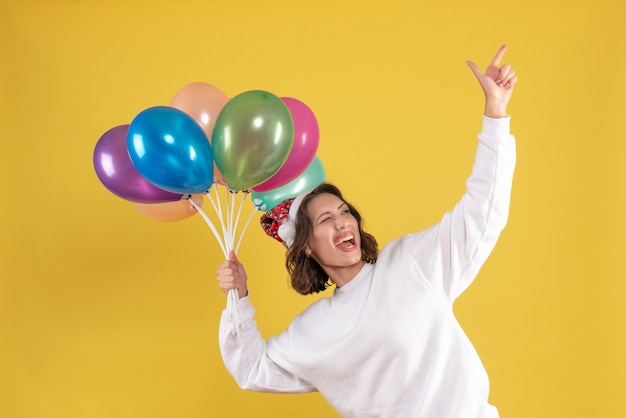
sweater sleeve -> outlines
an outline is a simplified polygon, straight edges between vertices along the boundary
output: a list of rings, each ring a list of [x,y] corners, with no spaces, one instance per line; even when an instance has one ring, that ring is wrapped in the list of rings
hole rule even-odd
[[[222,358],[227,369],[242,389],[263,392],[288,393],[301,393],[317,391],[315,387],[289,372],[269,358],[267,354],[267,343],[263,339],[254,320],[255,311],[249,300],[249,296],[239,299],[239,310],[242,327],[236,333],[233,320],[227,308],[223,311],[220,322],[219,335],[219,341]]]
[[[412,253],[421,277],[430,282],[433,287],[444,292],[447,299],[452,302],[469,286],[493,249],[508,219],[513,174],[516,158],[514,137],[510,133],[510,117],[494,119],[483,116],[482,130],[478,137],[478,143],[472,172],[466,182],[466,191],[452,211],[446,213],[438,224],[409,238]]]

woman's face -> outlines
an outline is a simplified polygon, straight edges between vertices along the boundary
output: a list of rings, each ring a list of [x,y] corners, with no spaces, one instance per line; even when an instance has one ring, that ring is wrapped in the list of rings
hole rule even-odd
[[[312,225],[312,232],[308,242],[307,250],[333,280],[333,271],[347,267],[361,266],[361,245],[358,224],[345,202],[334,195],[329,193],[323,193],[312,199],[305,208]]]

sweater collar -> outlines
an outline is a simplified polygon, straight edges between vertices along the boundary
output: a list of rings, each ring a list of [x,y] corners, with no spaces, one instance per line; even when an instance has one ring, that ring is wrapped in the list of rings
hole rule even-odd
[[[335,288],[334,292],[334,296],[338,297],[344,295],[348,295],[352,293],[360,284],[364,282],[366,277],[368,277],[374,268],[374,264],[365,263],[361,269],[352,280],[351,280],[345,285],[340,288]]]

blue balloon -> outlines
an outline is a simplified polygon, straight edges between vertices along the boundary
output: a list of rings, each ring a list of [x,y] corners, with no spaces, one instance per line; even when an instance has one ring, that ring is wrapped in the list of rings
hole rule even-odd
[[[137,171],[151,183],[162,189],[174,193],[192,194],[208,192],[212,184],[214,172],[213,155],[209,140],[199,124],[183,111],[167,106],[155,106],[147,109],[138,114],[130,124],[126,140],[130,158]]]

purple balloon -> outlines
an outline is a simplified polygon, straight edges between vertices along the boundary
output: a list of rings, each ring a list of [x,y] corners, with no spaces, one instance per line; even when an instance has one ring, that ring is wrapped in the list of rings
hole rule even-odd
[[[97,175],[104,186],[114,194],[128,201],[139,203],[160,203],[180,200],[183,195],[166,191],[157,187],[144,178],[133,165],[128,152],[126,139],[129,125],[122,125],[113,128],[106,132],[98,141],[95,147],[93,158],[94,167]]]
[[[317,120],[311,109],[304,103],[294,98],[284,97],[280,99],[285,103],[291,114],[294,126],[294,137],[293,146],[288,157],[277,173],[263,183],[251,189],[256,192],[262,192],[274,189],[284,185],[288,183],[303,173],[313,160],[316,154],[319,143],[319,128]]]

